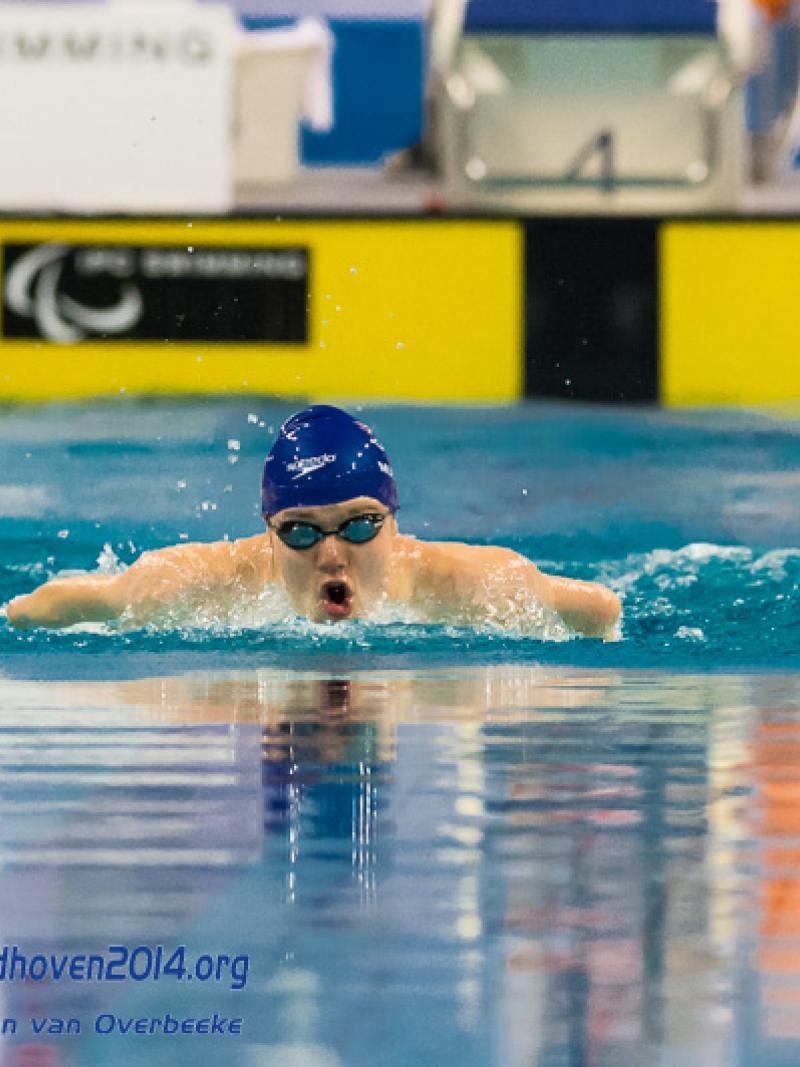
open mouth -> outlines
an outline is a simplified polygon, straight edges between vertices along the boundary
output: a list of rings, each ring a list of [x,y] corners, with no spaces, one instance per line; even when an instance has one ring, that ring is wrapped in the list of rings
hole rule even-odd
[[[346,618],[352,611],[352,591],[348,583],[342,580],[332,580],[322,585],[321,598],[323,607],[330,618]]]

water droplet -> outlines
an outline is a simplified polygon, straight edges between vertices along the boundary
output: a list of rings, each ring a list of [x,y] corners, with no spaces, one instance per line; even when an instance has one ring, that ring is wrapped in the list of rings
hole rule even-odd
[[[65,539],[69,537],[69,529],[63,529],[58,531],[57,536],[60,539]]]
[[[349,269],[349,270],[352,276],[353,275],[357,274],[357,268],[353,266],[352,265]]]
[[[404,343],[404,342],[398,341],[395,346],[397,350],[405,348]]]
[[[227,448],[231,451],[239,451],[241,447],[240,440],[232,438],[227,440]]]
[[[258,416],[253,413],[249,413],[247,417],[248,423],[252,424],[256,424],[258,421]]]
[[[176,483],[176,487],[179,491],[186,489],[188,483],[184,480],[180,480]]]

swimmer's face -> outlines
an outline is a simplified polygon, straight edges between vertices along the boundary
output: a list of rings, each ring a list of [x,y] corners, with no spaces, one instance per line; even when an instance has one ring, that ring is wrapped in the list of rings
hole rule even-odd
[[[397,534],[395,519],[382,503],[368,497],[360,497],[344,502],[322,506],[286,509],[272,516],[268,524],[277,577],[282,581],[295,610],[317,622],[332,621],[364,615],[376,605],[386,591],[393,541]],[[385,521],[376,536],[364,543],[351,543],[337,536],[325,537],[309,548],[295,550],[282,542],[275,529],[288,521],[309,523],[327,532],[338,528],[350,519],[366,515],[385,515]]]

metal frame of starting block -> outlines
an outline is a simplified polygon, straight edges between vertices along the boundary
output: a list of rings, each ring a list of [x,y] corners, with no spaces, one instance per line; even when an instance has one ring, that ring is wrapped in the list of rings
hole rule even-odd
[[[434,86],[435,148],[442,172],[446,200],[450,206],[527,212],[646,213],[732,209],[738,205],[744,180],[745,123],[741,71],[731,59],[730,44],[716,24],[714,0],[672,0],[655,19],[651,0],[618,0],[598,14],[586,0],[492,0],[492,4],[477,0],[473,7],[461,3],[461,19],[455,19],[450,5],[451,41],[440,40]],[[647,26],[631,25],[633,9],[650,12]],[[692,23],[692,4],[703,17]]]

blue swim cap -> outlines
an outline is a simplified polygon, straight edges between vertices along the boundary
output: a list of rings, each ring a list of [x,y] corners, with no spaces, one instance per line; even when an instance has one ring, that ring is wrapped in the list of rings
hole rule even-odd
[[[387,454],[368,427],[341,409],[326,405],[316,405],[291,416],[282,426],[265,464],[262,482],[262,515],[266,518],[284,509],[331,504],[362,496],[373,497],[394,513],[398,505],[393,473]]]

